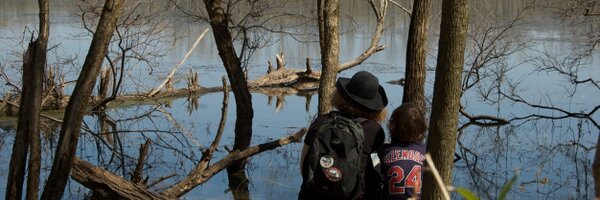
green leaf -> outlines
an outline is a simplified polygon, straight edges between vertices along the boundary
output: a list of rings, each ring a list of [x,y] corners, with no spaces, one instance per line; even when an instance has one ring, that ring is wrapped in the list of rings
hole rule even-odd
[[[511,189],[513,185],[516,181],[517,179],[517,175],[515,175],[504,185],[500,194],[498,198],[498,200],[503,200],[507,197],[506,196]]]
[[[479,198],[474,194],[472,192],[465,188],[457,187],[459,188],[455,188],[454,191],[461,195],[461,196],[465,198],[465,200],[479,200]]]

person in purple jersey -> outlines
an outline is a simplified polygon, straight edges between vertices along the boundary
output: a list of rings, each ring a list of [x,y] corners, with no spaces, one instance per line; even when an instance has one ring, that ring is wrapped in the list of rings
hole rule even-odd
[[[388,122],[388,127],[391,140],[391,143],[385,144],[378,150],[378,155],[381,163],[380,168],[383,178],[382,199],[391,199],[395,200],[413,198],[420,199],[422,182],[422,171],[426,146],[423,142],[427,128],[427,122],[420,109],[413,104],[406,103],[401,105],[393,111],[392,115]]]

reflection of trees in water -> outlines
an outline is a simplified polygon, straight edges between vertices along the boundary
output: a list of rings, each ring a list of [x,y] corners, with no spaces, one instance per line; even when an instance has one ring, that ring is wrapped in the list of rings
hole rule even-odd
[[[267,105],[271,106],[274,98],[275,100],[275,111],[277,112],[281,111],[284,108],[285,104],[285,97],[292,94],[273,94],[272,92],[260,91],[264,94],[268,95],[267,100]],[[318,91],[314,91],[310,90],[312,91],[304,91],[300,93],[294,95],[306,97],[305,98],[305,111],[308,112],[310,111],[310,105],[312,97]]]
[[[93,123],[93,127],[84,128],[86,134],[81,138],[82,142],[80,146],[81,157],[116,174],[119,174],[127,179],[133,176],[139,157],[139,147],[148,140],[152,141],[144,167],[147,175],[152,174],[151,176],[142,178],[150,187],[158,184],[154,182],[171,176],[178,171],[189,171],[184,163],[195,163],[199,162],[197,145],[192,145],[193,140],[183,127],[168,117],[161,105],[151,106],[139,105],[119,110],[115,110],[108,113],[96,113],[97,123]]]
[[[296,195],[299,189],[297,185],[301,179],[299,172],[299,166],[300,154],[302,146],[300,144],[296,145],[287,145],[259,155],[253,156],[251,161],[247,166],[246,170],[249,176],[254,178],[250,180],[250,192],[254,194],[253,199],[294,199],[298,196],[291,196],[289,194]]]
[[[591,159],[596,146],[592,139],[598,128],[588,121],[583,119],[566,119],[562,120],[544,119],[536,119],[517,124],[499,127],[471,127],[462,129],[459,134],[458,145],[463,160],[456,163],[457,176],[455,178],[457,185],[466,184],[481,196],[490,199],[497,196],[506,182],[516,173],[520,173],[519,178],[510,195],[521,196],[523,191],[535,191],[535,193],[525,195],[532,197],[589,198],[593,197],[591,170]]]
[[[9,134],[15,134],[11,132],[13,130],[11,129],[3,129],[0,133],[0,150],[1,152],[4,147],[5,147],[7,139],[8,139]]]
[[[206,140],[197,138],[202,136],[192,134],[193,130],[186,130],[190,128],[183,118],[187,117],[194,119],[193,115],[187,116],[181,116],[177,108],[171,108],[170,104],[138,105],[122,108],[104,113],[97,112],[93,117],[86,118],[83,127],[84,133],[81,138],[80,153],[82,158],[92,163],[96,166],[100,166],[104,169],[94,169],[86,167],[84,161],[77,161],[74,179],[87,187],[92,187],[89,182],[85,183],[82,178],[85,174],[94,175],[87,173],[81,174],[82,170],[107,170],[111,173],[118,174],[123,178],[115,177],[101,178],[95,177],[95,180],[105,180],[128,179],[135,183],[147,186],[148,190],[142,188],[143,192],[165,191],[161,194],[179,197],[199,184],[203,183],[226,166],[229,161],[249,156],[284,145],[292,141],[296,141],[305,133],[305,129],[296,133],[293,137],[285,137],[279,140],[265,143],[241,152],[231,152],[226,145],[218,144],[225,126],[227,95],[225,95],[223,101],[222,115],[216,135],[211,133],[210,122],[206,123]],[[229,177],[231,189],[237,199],[249,199],[248,181],[245,175],[236,174]],[[140,147],[144,142],[148,146],[151,140],[151,147]],[[195,128],[194,122],[190,127]],[[211,112],[204,111],[204,115]],[[225,158],[219,161],[210,161]],[[79,195],[78,193],[69,195]]]
[[[520,9],[514,18],[503,24],[497,20],[484,20],[472,30],[472,56],[467,58],[468,71],[463,78],[463,104],[476,97],[493,106],[497,106],[497,114],[485,120],[491,121],[496,117],[505,117],[507,111],[511,113],[510,125],[498,127],[475,127],[466,125],[459,130],[458,146],[464,160],[456,164],[457,175],[455,179],[458,184],[467,184],[483,197],[490,199],[497,196],[503,186],[518,169],[521,174],[518,181],[518,192],[515,187],[511,195],[521,195],[525,190],[528,197],[544,197],[593,198],[591,171],[594,169],[590,161],[595,153],[597,136],[600,127],[594,118],[600,106],[590,100],[576,98],[580,96],[590,97],[582,93],[594,94],[600,89],[596,77],[588,73],[593,71],[590,58],[594,55],[588,46],[597,42],[572,43],[572,53],[564,53],[565,50],[553,53],[544,46],[526,40],[512,30],[523,25],[523,11],[528,11],[530,2],[525,9]],[[545,77],[564,80],[560,84],[565,92],[556,92],[551,96],[539,97],[523,91],[532,84],[537,86],[535,82],[527,79]],[[478,116],[471,116],[468,112],[477,112],[474,107],[465,106],[460,112],[474,124],[480,122]],[[528,55],[527,59],[518,59],[511,55],[525,51]],[[587,24],[596,20],[571,15]],[[544,85],[541,91],[555,92],[551,88]],[[516,72],[520,74],[527,74],[522,77],[511,75]],[[517,109],[509,108],[507,102]]]
[[[229,189],[232,193],[233,199],[238,200],[249,200],[250,198],[249,185],[249,181],[247,176],[246,175],[244,170],[239,171],[239,170],[234,171],[228,170],[227,171],[229,183]]]
[[[233,177],[228,174],[229,182],[229,191],[231,191],[234,199],[245,199],[251,195],[253,199],[294,199],[298,197],[294,196],[298,190],[297,185],[297,181],[299,177],[299,154],[301,146],[288,145],[263,154],[254,156],[251,161],[246,167],[247,176],[252,178],[247,181],[241,177]],[[242,190],[240,191],[234,191],[234,187]],[[239,181],[233,183],[231,181]]]

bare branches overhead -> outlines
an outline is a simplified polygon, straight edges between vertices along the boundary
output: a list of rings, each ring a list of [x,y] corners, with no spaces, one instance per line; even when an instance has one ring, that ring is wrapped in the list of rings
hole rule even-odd
[[[383,45],[379,45],[379,41],[384,30],[384,24],[386,13],[387,15],[388,0],[381,0],[377,3],[373,0],[369,0],[371,7],[374,12],[377,19],[377,24],[374,31],[371,41],[371,43],[367,49],[360,55],[354,59],[343,63],[338,67],[337,71],[340,72],[351,68],[362,63],[369,57],[375,53],[383,50],[387,46]]]

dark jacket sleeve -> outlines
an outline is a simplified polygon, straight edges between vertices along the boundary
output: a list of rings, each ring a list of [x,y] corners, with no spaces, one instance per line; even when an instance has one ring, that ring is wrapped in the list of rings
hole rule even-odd
[[[365,137],[370,140],[370,144],[371,149],[367,152],[367,157],[365,175],[365,184],[364,199],[377,199],[381,190],[382,184],[381,182],[382,178],[379,168],[379,166],[373,166],[373,162],[370,155],[372,153],[377,153],[378,149],[383,145],[385,139],[385,135],[384,130],[378,122],[372,120],[368,120],[363,126],[366,134],[372,134]]]
[[[375,138],[375,140],[373,148],[373,153],[377,153],[378,149],[382,147],[384,143],[385,139],[385,134],[384,129],[380,127],[380,128]]]

